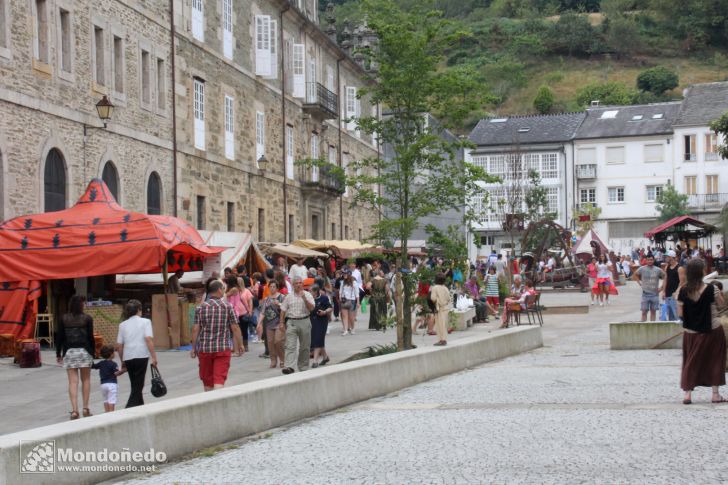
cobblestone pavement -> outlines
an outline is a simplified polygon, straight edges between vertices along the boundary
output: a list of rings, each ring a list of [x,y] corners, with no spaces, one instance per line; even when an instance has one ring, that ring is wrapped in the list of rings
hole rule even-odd
[[[607,484],[728,483],[727,451],[728,405],[709,405],[710,390],[696,391],[693,406],[682,406],[679,385],[680,350],[609,351],[607,323],[634,314],[638,298],[636,288],[629,289],[610,307],[592,309],[580,319],[567,316],[545,327],[546,344],[544,348],[422,384],[382,398],[372,400],[238,444],[236,448],[205,458],[197,458],[167,466],[154,476],[127,480],[126,484],[177,483],[375,484],[471,484],[482,483]]]

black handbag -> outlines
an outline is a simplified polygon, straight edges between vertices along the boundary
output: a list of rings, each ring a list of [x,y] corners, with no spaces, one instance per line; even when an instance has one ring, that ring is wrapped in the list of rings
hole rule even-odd
[[[165,384],[158,369],[156,365],[151,365],[151,377],[152,375],[151,384],[151,393],[153,396],[158,398],[163,396],[167,394],[167,389]]]

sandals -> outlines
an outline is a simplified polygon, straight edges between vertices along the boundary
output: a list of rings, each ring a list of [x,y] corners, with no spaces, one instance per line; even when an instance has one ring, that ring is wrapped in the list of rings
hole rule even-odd
[[[711,403],[716,404],[720,403],[724,403],[728,402],[728,399],[726,399],[723,397],[724,396],[718,395],[718,399],[713,398],[711,401]]]
[[[70,420],[75,420],[80,418],[78,411],[74,411],[70,412]]]
[[[83,417],[88,417],[92,416],[92,415],[89,408],[83,408]]]
[[[685,405],[689,405],[693,403],[692,402],[691,399],[685,399],[681,402]]]

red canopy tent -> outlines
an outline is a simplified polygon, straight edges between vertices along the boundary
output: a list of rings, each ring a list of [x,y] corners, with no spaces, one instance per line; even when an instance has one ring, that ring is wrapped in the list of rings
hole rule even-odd
[[[27,324],[33,310],[29,306],[34,306],[40,293],[37,281],[132,273],[157,273],[162,271],[166,263],[169,271],[180,269],[188,271],[202,270],[202,258],[223,252],[224,248],[208,248],[195,229],[183,220],[168,216],[153,216],[125,210],[116,201],[103,181],[94,178],[74,206],[66,210],[18,217],[0,224],[0,333],[19,333],[16,326]],[[22,297],[26,304],[18,304]],[[27,334],[27,327],[21,334]]]
[[[655,240],[657,242],[663,242],[666,240],[671,240],[676,241],[688,239],[699,239],[709,236],[716,230],[715,226],[704,222],[690,216],[685,215],[676,217],[644,233],[646,238]]]

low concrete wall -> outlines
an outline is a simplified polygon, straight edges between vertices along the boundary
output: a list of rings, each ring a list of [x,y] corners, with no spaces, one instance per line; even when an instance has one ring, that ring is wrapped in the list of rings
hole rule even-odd
[[[649,349],[661,342],[666,340],[678,333],[683,329],[679,322],[623,322],[623,323],[610,323],[610,349],[617,350]],[[659,346],[660,349],[678,349],[682,348],[682,336],[678,336]]]
[[[573,314],[589,314],[589,305],[545,305],[542,311],[543,315],[550,315]]]
[[[50,474],[20,474],[20,464],[28,451],[38,442],[54,441],[56,449],[72,449],[76,451],[120,451],[143,452],[152,448],[165,453],[168,459],[173,459],[204,448],[235,440],[269,429],[322,414],[350,404],[388,393],[464,369],[543,346],[540,327],[520,327],[491,334],[460,339],[440,348],[428,347],[245,384],[207,393],[197,394],[30,430],[0,437],[0,483],[17,484],[80,484],[93,483],[127,473],[102,471],[76,472],[57,472]],[[28,446],[24,445],[22,458],[19,445],[21,440],[31,442]],[[63,464],[56,460],[56,467]]]

